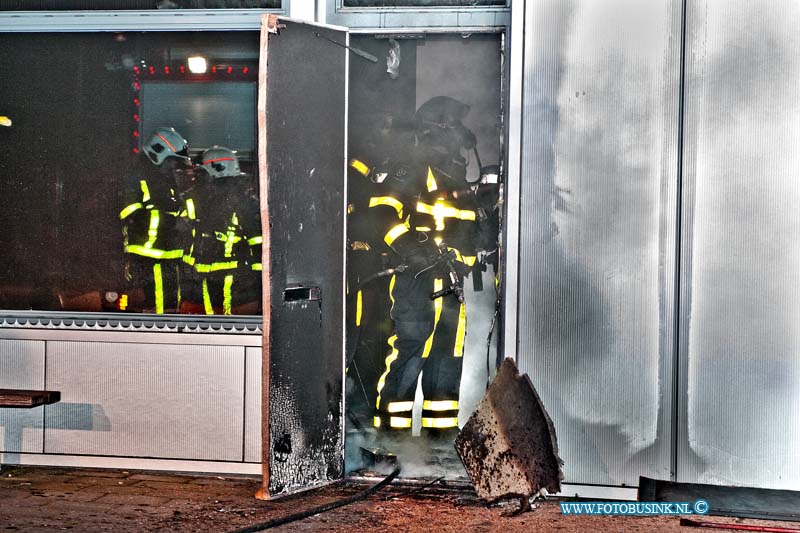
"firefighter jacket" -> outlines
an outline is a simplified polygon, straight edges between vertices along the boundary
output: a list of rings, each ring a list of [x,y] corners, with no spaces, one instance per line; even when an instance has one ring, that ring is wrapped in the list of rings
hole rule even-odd
[[[456,261],[463,266],[465,272],[476,263],[476,247],[478,243],[477,206],[465,178],[442,163],[436,151],[418,148],[406,161],[400,161],[382,170],[383,176],[378,177],[382,187],[369,200],[369,206],[378,236],[383,242],[402,256],[406,255],[410,243],[432,240],[438,245],[442,242],[455,253]]]
[[[186,243],[190,241],[190,223],[185,224],[181,222],[194,220],[194,207],[192,199],[181,200],[176,193],[173,180],[167,175],[158,175],[151,177],[134,177],[126,189],[124,206],[118,215],[123,222],[124,248],[125,252],[157,260],[172,260],[181,259]]]
[[[194,268],[197,273],[204,274],[245,269],[253,271],[261,271],[261,250],[262,240],[258,201],[251,197],[243,187],[242,178],[235,177],[211,179],[193,190],[193,197],[197,215],[192,244],[182,259]]]

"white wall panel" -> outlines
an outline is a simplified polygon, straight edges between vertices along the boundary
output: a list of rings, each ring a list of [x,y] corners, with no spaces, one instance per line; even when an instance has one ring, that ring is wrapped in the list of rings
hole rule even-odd
[[[47,382],[49,387],[61,391],[61,403],[51,406],[46,415],[45,453],[78,454],[228,461],[243,461],[244,393],[245,348],[232,346],[197,346],[78,342],[49,342],[48,348]]]

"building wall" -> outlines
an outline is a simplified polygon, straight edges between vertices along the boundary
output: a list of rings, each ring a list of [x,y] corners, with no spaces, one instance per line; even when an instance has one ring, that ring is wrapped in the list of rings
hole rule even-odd
[[[518,320],[518,358],[521,369],[529,374],[554,419],[568,482],[637,485],[639,475],[680,481],[796,489],[800,480],[800,464],[796,450],[800,429],[796,421],[800,398],[797,327],[798,239],[797,141],[799,106],[796,97],[800,40],[793,29],[798,7],[790,1],[765,4],[743,0],[732,3],[666,1],[646,4],[632,1],[577,2],[561,1],[525,2]]]

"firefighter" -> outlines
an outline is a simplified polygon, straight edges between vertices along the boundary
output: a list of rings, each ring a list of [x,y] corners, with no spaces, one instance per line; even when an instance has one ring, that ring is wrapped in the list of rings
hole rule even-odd
[[[189,237],[189,224],[183,223],[194,218],[194,207],[191,199],[184,198],[184,193],[193,176],[192,162],[188,154],[188,143],[175,129],[162,127],[155,130],[142,145],[142,150],[149,163],[144,165],[134,175],[125,192],[126,199],[119,215],[123,225],[124,250],[126,254],[125,277],[135,288],[143,292],[144,310],[161,314],[178,311],[181,299],[180,269],[185,243]]]
[[[418,109],[414,117],[415,141],[408,149],[405,158],[395,160],[383,170],[383,191],[370,199],[370,209],[378,215],[383,240],[396,254],[398,264],[404,266],[390,280],[391,316],[394,322],[394,333],[389,339],[390,352],[386,358],[384,371],[378,382],[374,425],[382,430],[411,431],[412,409],[418,378],[422,374],[422,429],[430,437],[447,440],[452,439],[458,430],[459,394],[466,329],[466,311],[460,284],[475,262],[477,237],[476,210],[472,196],[458,192],[470,190],[465,176],[468,161],[464,154],[476,146],[475,135],[461,123],[470,107],[450,97],[440,96],[429,100]]]
[[[198,166],[198,184],[195,189],[196,223],[192,245],[182,259],[193,268],[195,275],[192,293],[193,299],[202,301],[202,312],[209,314],[257,314],[260,295],[261,249],[262,240],[258,204],[246,191],[247,174],[241,172],[238,157],[234,151],[224,147],[215,146],[203,152]]]

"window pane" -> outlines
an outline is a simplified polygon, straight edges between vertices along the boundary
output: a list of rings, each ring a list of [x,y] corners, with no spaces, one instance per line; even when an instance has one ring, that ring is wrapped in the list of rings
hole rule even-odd
[[[343,0],[343,7],[473,7],[496,6],[506,6],[506,0]]]
[[[260,297],[260,227],[255,153],[258,32],[145,33],[7,34],[0,36],[0,65],[4,74],[0,90],[0,115],[7,117],[0,129],[0,194],[7,202],[1,218],[0,310],[21,310],[223,314],[259,314]]]
[[[281,9],[281,0],[106,0],[101,2],[94,0],[1,0],[0,5],[0,11],[27,11],[50,10],[139,10],[162,9],[237,9],[246,8],[269,9]]]

